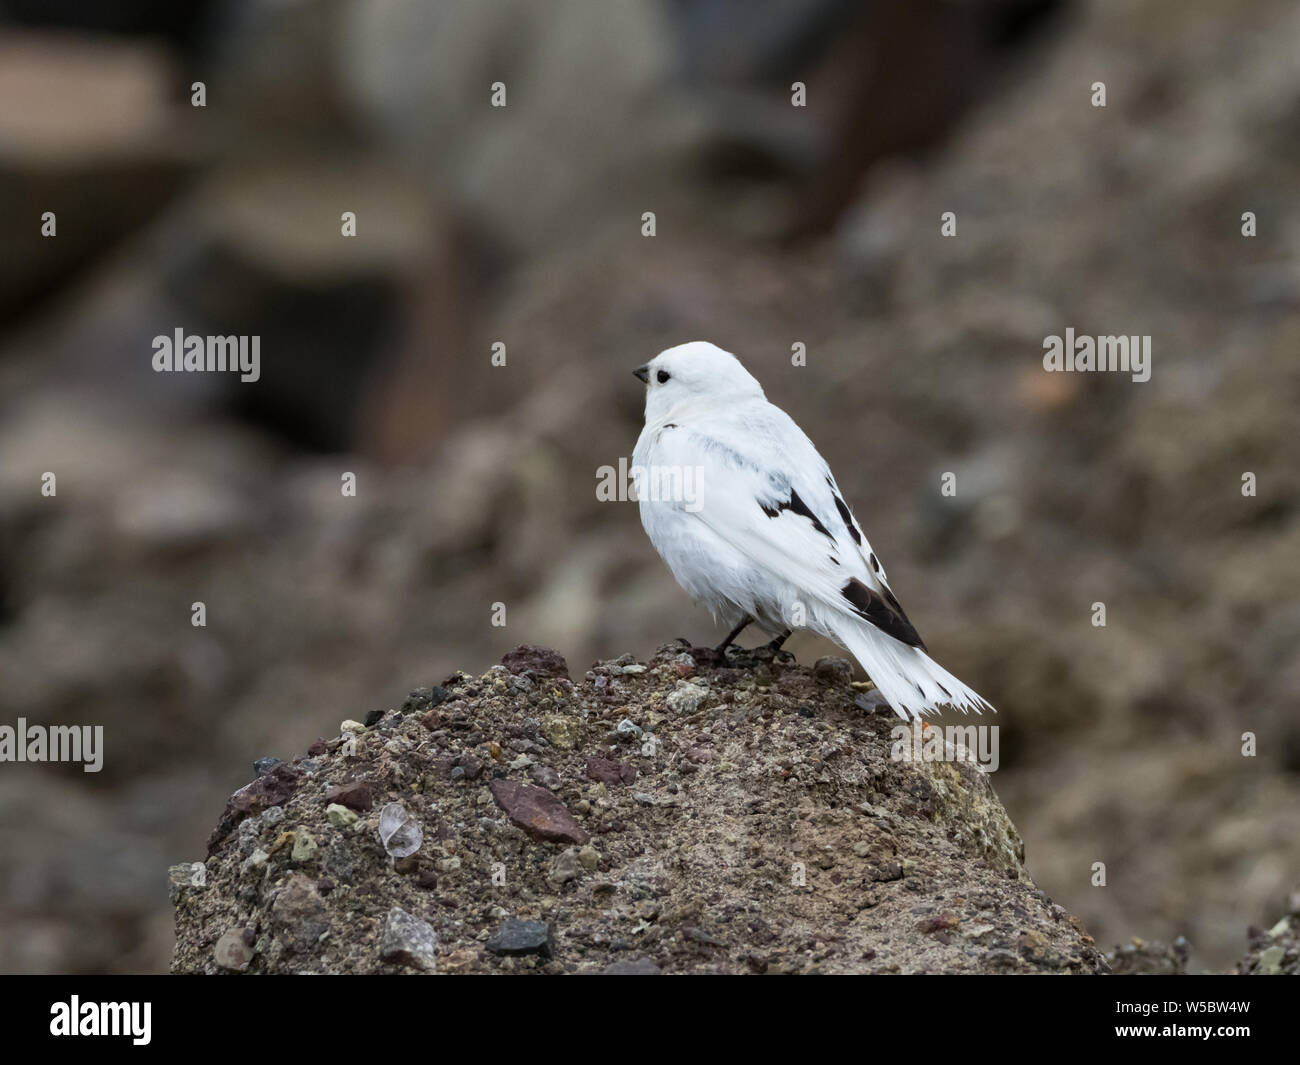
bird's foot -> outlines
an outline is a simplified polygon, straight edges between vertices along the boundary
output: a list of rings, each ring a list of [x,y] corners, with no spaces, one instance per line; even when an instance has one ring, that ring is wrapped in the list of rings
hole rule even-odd
[[[775,641],[739,653],[753,664],[764,664],[778,662],[785,664],[792,664],[796,662],[795,656],[790,652],[783,650],[778,646],[774,646]]]
[[[698,664],[715,668],[754,669],[776,662],[784,664],[793,664],[797,660],[790,652],[774,648],[771,643],[748,649],[732,644],[724,650],[708,647],[695,647],[689,652]]]
[[[692,646],[688,652],[698,665],[704,666],[717,667],[726,663],[727,657],[727,649],[720,650],[714,647],[706,646]]]
[[[792,663],[796,660],[790,652],[782,650],[783,645],[791,634],[791,630],[787,630],[769,642],[744,653],[749,657],[760,662],[768,662],[779,661],[783,663]]]
[[[752,668],[777,661],[783,664],[795,663],[795,657],[789,652],[782,650],[782,646],[791,633],[787,631],[767,643],[748,650],[737,645],[733,641],[744,625],[736,627],[718,647],[696,646],[684,647],[699,665],[711,667]],[[684,645],[689,643],[684,639],[678,639]]]

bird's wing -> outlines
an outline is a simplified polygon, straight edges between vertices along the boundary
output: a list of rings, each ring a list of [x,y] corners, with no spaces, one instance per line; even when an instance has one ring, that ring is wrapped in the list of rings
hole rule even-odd
[[[768,403],[745,406],[706,423],[683,424],[661,431],[657,441],[655,462],[673,466],[700,468],[697,507],[689,512],[742,555],[832,609],[856,615],[909,646],[924,646],[885,579],[884,572],[838,490],[830,470],[809,439],[785,413]]]

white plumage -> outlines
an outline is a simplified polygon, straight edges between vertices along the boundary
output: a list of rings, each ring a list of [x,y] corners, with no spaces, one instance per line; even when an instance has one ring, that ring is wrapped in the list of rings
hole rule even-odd
[[[645,426],[635,447],[633,471],[644,529],[681,586],[731,628],[748,618],[777,637],[807,627],[852,652],[896,712],[907,721],[951,704],[965,711],[994,707],[931,659],[887,582],[885,572],[845,502],[823,457],[789,416],[766,400],[762,388],[733,355],[703,341],[669,348],[634,373],[647,383]]]

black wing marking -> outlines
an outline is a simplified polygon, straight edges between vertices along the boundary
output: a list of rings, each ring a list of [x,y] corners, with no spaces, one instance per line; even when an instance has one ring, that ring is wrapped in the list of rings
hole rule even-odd
[[[856,578],[852,578],[841,588],[841,593],[853,607],[857,614],[887,634],[910,646],[925,650],[924,644],[891,591],[886,589],[884,597],[868,587]]]
[[[774,506],[759,502],[760,507],[769,518],[777,518],[782,511],[788,510],[805,517],[811,521],[815,530],[829,538],[834,544],[835,538],[803,501],[796,491],[792,487],[788,499],[780,502]]]
[[[827,483],[831,490],[834,502],[841,519],[853,540],[861,547],[862,541],[861,535],[856,527],[850,511],[838,493],[832,481],[827,477]]]

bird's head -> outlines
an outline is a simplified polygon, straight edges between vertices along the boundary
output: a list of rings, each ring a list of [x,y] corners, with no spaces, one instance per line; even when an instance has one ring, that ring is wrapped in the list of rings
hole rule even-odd
[[[746,399],[765,398],[761,386],[733,355],[708,342],[694,341],[667,349],[633,372],[646,386],[646,424],[668,418],[682,407],[732,404]]]

